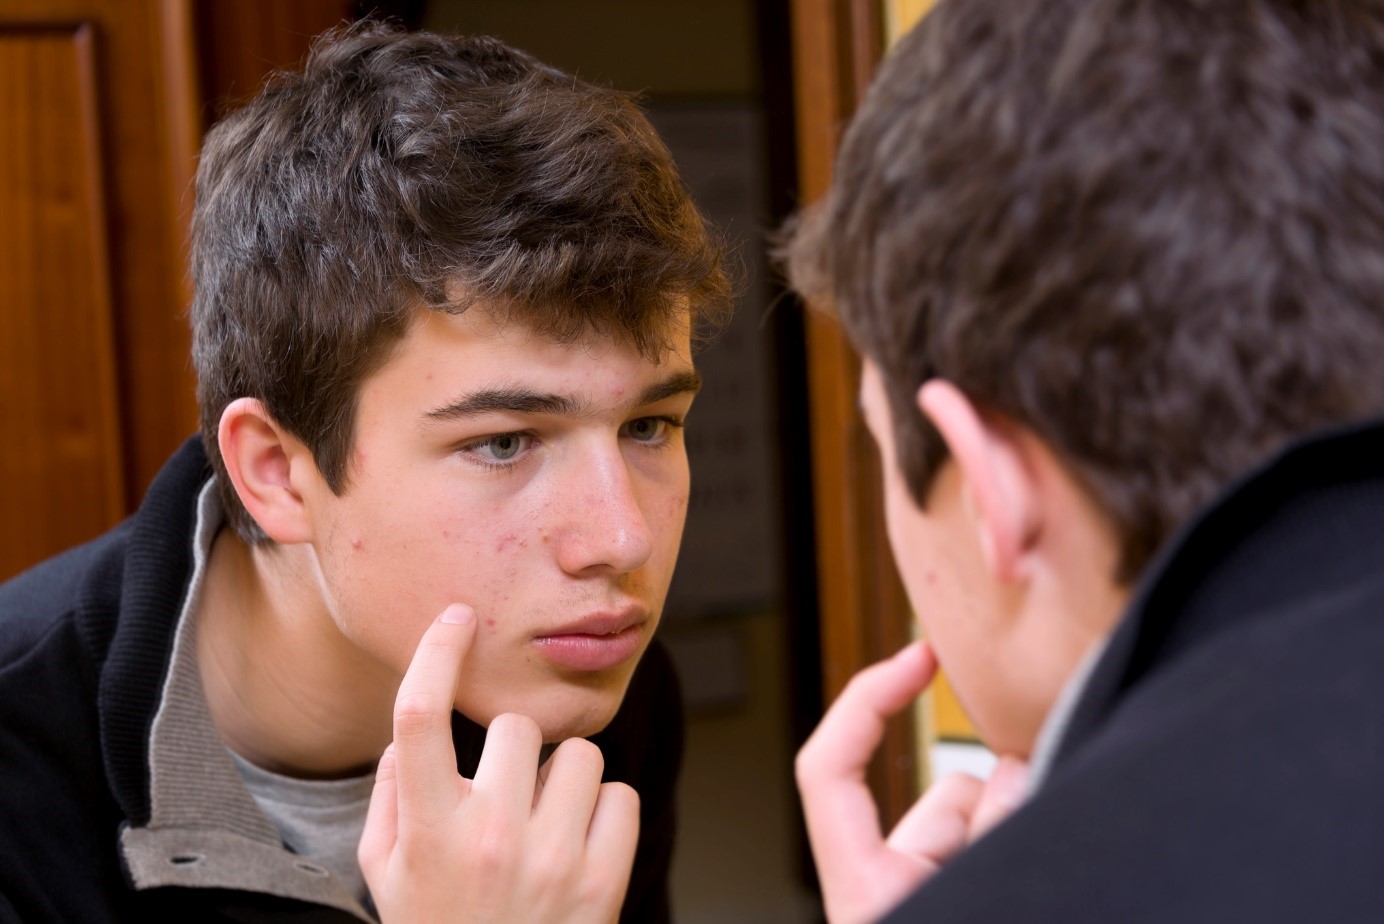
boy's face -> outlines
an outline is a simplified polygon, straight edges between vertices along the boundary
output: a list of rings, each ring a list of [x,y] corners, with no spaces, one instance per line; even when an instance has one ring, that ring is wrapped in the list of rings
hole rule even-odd
[[[891,412],[878,368],[867,359],[861,375],[861,407],[881,457],[886,524],[895,562],[917,619],[968,714],[987,743],[1002,753],[1026,754],[1043,713],[1040,703],[1023,688],[1027,640],[1011,630],[1009,621],[1000,617],[1009,603],[989,575],[977,534],[973,510],[965,498],[958,467],[949,459],[934,477],[925,511],[918,509],[897,460]]]
[[[933,402],[928,412],[947,440],[951,455],[934,475],[923,510],[914,501],[897,460],[890,409],[878,368],[867,360],[861,379],[861,403],[882,457],[886,519],[891,548],[914,612],[968,715],[987,744],[998,753],[1027,758],[1051,706],[1083,656],[1116,623],[1129,591],[1112,580],[1119,551],[1118,537],[1109,521],[1055,456],[1035,437],[1017,427],[990,427],[954,389],[952,399]],[[999,565],[1000,544],[1009,543],[1007,564]],[[991,501],[1001,491],[1008,491],[1002,511]]]
[[[625,345],[597,339],[559,346],[518,326],[499,325],[480,308],[457,316],[422,310],[388,363],[362,384],[348,485],[340,498],[324,489],[311,499],[320,586],[333,621],[346,642],[402,677],[425,627],[451,602],[468,603],[475,611],[479,628],[456,696],[457,709],[483,725],[502,712],[521,712],[536,720],[548,740],[595,733],[611,720],[657,625],[679,548],[689,493],[689,473],[681,427],[698,387],[686,332],[658,363]]]

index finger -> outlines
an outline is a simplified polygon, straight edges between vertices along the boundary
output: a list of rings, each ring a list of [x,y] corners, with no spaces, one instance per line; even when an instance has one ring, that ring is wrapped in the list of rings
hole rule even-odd
[[[455,795],[456,757],[452,736],[451,716],[462,665],[476,632],[474,612],[466,605],[452,604],[425,630],[396,696],[393,724],[400,822],[413,818],[435,818],[447,812]]]
[[[929,646],[920,641],[857,674],[842,691],[798,754],[795,769],[806,819],[815,849],[834,855],[869,857],[883,842],[877,808],[865,779],[867,766],[884,735],[887,720],[899,712],[924,691],[935,674],[937,662]]]

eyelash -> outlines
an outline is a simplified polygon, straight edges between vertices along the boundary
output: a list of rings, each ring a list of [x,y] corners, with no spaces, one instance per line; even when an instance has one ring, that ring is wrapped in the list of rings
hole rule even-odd
[[[459,447],[459,452],[470,457],[472,463],[493,471],[505,471],[513,468],[521,462],[526,453],[518,454],[511,460],[488,460],[480,456],[475,451],[501,439],[514,438],[525,440],[536,440],[536,435],[531,429],[494,434],[468,443]],[[637,418],[629,423],[645,420],[653,420],[665,425],[670,431],[685,429],[685,418],[672,415],[653,415],[648,417]],[[662,437],[654,440],[634,442],[654,450],[660,450],[671,444],[666,431]],[[628,422],[622,429],[629,426]]]
[[[518,452],[513,460],[489,460],[480,455],[478,451],[498,440],[507,439],[534,440],[536,435],[531,431],[513,431],[489,436],[471,442],[459,447],[459,452],[469,458],[471,462],[486,469],[498,471],[510,469],[516,465],[522,457]]]
[[[680,430],[686,426],[684,418],[673,415],[654,415],[646,417],[637,418],[622,427],[622,431],[631,424],[641,421],[650,420],[658,422],[664,425],[666,429],[657,439],[648,441],[635,441],[645,446],[655,449],[661,449],[669,444],[669,431]]]

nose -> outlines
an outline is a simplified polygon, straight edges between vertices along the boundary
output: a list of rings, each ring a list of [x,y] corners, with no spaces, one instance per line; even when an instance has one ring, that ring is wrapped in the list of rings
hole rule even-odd
[[[581,470],[573,476],[575,489],[567,494],[570,504],[566,526],[558,550],[558,564],[566,572],[573,575],[604,571],[625,573],[637,570],[647,562],[653,550],[653,538],[645,512],[641,505],[635,479],[618,447],[612,446],[599,452],[591,452],[575,464]]]

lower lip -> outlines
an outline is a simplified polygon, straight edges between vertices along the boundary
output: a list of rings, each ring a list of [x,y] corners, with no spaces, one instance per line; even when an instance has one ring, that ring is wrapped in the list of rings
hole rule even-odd
[[[642,635],[640,626],[632,626],[619,632],[606,635],[573,634],[544,636],[537,638],[535,642],[543,656],[558,666],[578,671],[598,671],[614,668],[624,663],[634,656],[639,648]]]

